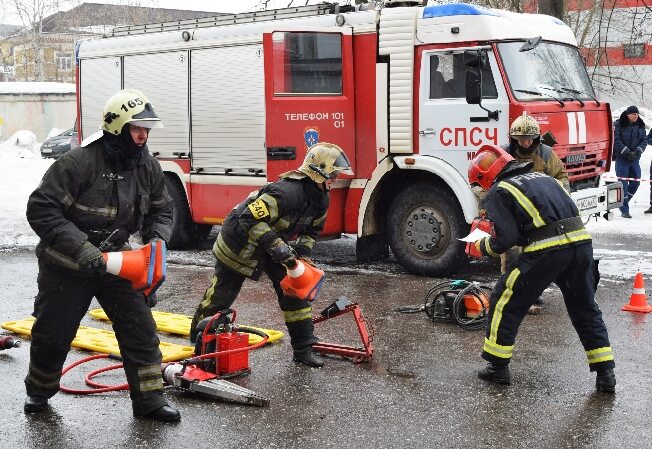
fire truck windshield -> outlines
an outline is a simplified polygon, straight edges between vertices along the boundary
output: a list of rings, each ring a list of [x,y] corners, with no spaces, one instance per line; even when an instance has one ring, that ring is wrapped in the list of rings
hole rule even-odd
[[[567,45],[548,42],[543,42],[529,51],[519,51],[524,43],[520,42],[498,43],[498,49],[512,90],[516,99],[520,101],[559,101],[590,100],[594,99],[594,91],[582,59],[577,48]]]

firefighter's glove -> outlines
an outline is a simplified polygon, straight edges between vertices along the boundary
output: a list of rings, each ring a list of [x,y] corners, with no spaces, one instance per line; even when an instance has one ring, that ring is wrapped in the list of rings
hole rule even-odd
[[[157,292],[153,292],[148,295],[144,295],[145,299],[145,302],[148,307],[152,308],[156,305],[158,301],[157,298]]]
[[[628,154],[632,153],[631,152],[631,150],[626,146],[624,146],[621,151],[621,157],[626,158],[628,158]]]
[[[268,253],[274,263],[279,263],[288,266],[292,266],[296,264],[295,260],[295,256],[290,246],[281,239],[277,238],[272,244],[268,251]]]
[[[88,241],[86,241],[77,252],[74,257],[81,270],[86,271],[98,271],[104,268],[105,264],[102,253],[99,249]]]

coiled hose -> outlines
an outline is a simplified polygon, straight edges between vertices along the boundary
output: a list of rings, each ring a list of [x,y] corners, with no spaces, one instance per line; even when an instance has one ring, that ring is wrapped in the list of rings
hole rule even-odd
[[[438,321],[455,322],[466,330],[479,330],[485,327],[488,314],[489,298],[492,288],[488,286],[463,280],[454,280],[436,284],[427,291],[423,305],[417,306],[403,306],[394,310],[403,313],[418,313],[424,311],[433,322]],[[480,308],[476,314],[471,314],[467,308],[467,302]]]

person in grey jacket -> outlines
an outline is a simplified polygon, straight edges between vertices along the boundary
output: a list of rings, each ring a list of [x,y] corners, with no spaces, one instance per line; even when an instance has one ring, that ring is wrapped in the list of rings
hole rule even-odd
[[[139,91],[127,89],[119,92],[107,101],[103,114],[102,130],[86,139],[79,148],[70,151],[52,165],[28,200],[27,217],[29,224],[40,238],[36,251],[39,266],[38,291],[35,301],[29,369],[25,381],[27,396],[24,406],[25,413],[43,412],[47,407],[49,399],[59,391],[62,368],[81,321],[95,296],[111,320],[117,337],[131,396],[133,415],[161,421],[179,421],[180,412],[169,406],[162,394],[161,353],[155,324],[150,309],[152,299],[133,289],[129,281],[107,273],[100,245],[105,252],[129,249],[127,242],[130,235],[140,231],[144,242],[169,239],[171,234],[173,206],[165,186],[165,178],[159,163],[149,154],[146,144],[151,128],[161,125],[161,121],[146,97]]]
[[[641,179],[640,157],[647,145],[647,138],[645,132],[645,125],[639,114],[639,109],[635,106],[629,106],[621,115],[619,119],[614,124],[614,136],[613,159],[616,164],[616,176],[619,178],[628,178]],[[626,179],[621,179],[623,186],[624,195],[623,204],[620,208],[622,218],[632,218],[629,212],[629,202],[638,189],[641,181],[633,181]]]

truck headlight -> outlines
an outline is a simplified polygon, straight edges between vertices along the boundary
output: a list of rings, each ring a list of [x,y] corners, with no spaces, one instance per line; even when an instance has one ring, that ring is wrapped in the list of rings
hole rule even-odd
[[[611,184],[608,190],[607,200],[608,204],[613,203],[618,203],[622,202],[622,183],[618,183],[613,185],[613,189]]]

